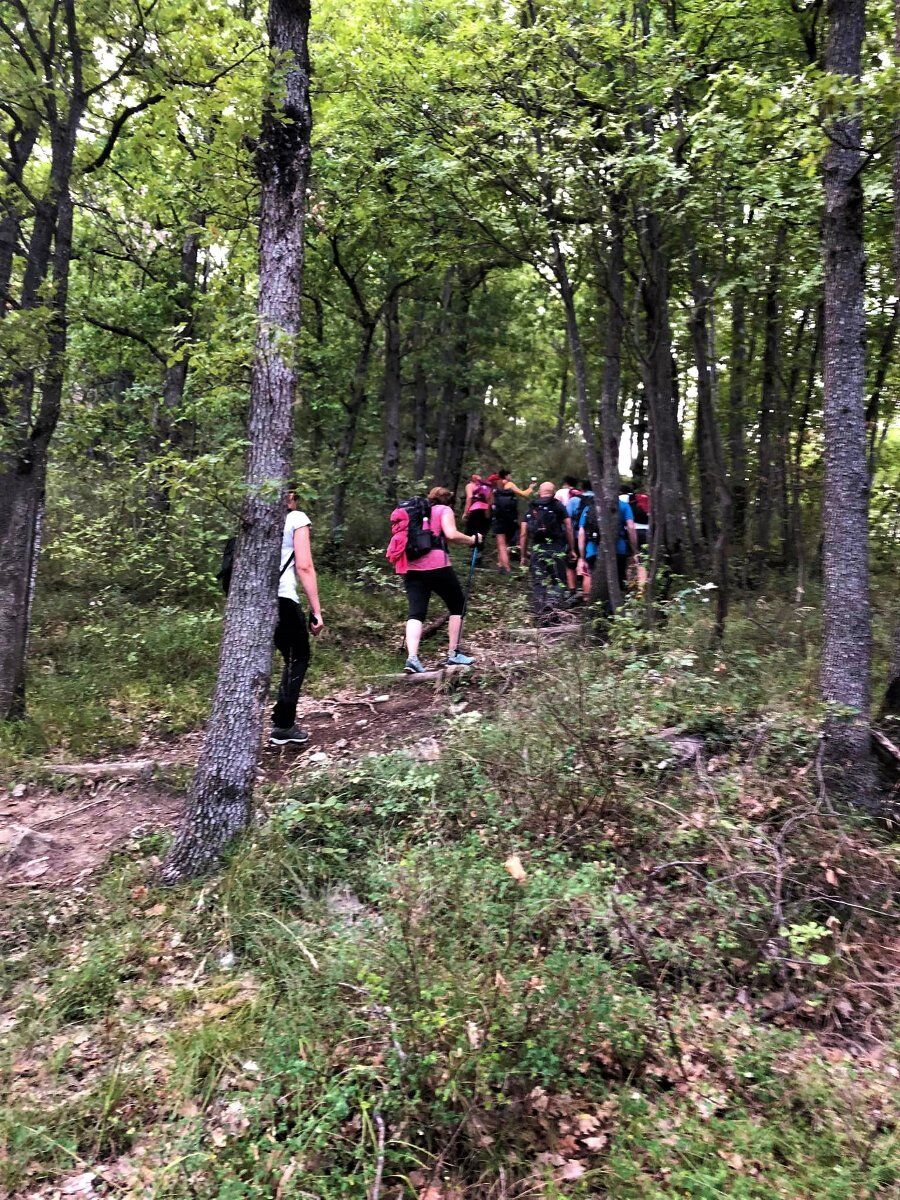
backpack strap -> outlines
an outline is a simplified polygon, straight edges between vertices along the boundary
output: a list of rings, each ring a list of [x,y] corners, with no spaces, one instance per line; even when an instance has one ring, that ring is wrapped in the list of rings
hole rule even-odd
[[[295,558],[295,554],[293,549],[288,559],[284,565],[281,569],[279,573],[279,580],[283,577],[289,566],[293,563]]]

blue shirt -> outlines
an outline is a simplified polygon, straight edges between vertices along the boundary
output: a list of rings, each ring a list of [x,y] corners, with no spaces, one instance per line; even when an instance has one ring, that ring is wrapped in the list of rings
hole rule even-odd
[[[619,535],[616,545],[616,553],[620,555],[626,555],[629,549],[626,534],[626,522],[634,520],[633,513],[631,506],[627,502],[619,500],[618,505],[619,527]],[[597,554],[597,541],[587,540],[585,555],[586,559],[593,559]],[[579,523],[579,528],[585,528],[589,509],[585,508]]]

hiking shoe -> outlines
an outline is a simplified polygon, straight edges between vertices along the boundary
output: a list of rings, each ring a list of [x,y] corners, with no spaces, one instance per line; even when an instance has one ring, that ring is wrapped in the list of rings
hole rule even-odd
[[[473,664],[476,659],[457,650],[452,653],[448,654],[446,661],[447,665],[465,666]]]
[[[407,658],[404,668],[405,673],[413,674],[424,673],[426,669],[418,656],[411,656]]]
[[[303,745],[310,741],[310,734],[307,729],[299,727],[295,724],[288,729],[272,728],[269,739],[269,745]]]

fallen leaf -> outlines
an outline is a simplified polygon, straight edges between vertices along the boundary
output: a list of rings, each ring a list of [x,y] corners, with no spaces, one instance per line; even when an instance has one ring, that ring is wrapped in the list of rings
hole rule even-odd
[[[585,1173],[586,1167],[580,1160],[572,1159],[563,1163],[558,1172],[558,1178],[563,1181],[573,1181],[578,1179]]]

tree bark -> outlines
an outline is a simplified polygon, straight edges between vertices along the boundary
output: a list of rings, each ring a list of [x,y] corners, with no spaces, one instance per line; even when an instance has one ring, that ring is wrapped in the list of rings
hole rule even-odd
[[[34,205],[32,228],[20,296],[20,307],[26,311],[47,304],[46,347],[40,375],[34,366],[21,367],[4,383],[0,392],[0,633],[0,719],[18,718],[25,713],[25,668],[49,445],[58,422],[61,406],[68,333],[68,294],[72,248],[73,208],[71,186],[76,140],[87,103],[82,75],[83,55],[73,0],[64,0],[62,8],[63,39],[69,74],[68,107],[61,113],[55,104],[50,111],[50,164],[47,194]]]
[[[825,468],[823,518],[824,630],[821,677],[822,700],[841,709],[827,716],[825,754],[831,777],[847,795],[866,803],[870,793],[870,742],[868,724],[870,694],[871,638],[868,556],[868,479],[865,432],[864,265],[861,119],[858,104],[851,104],[831,123],[824,167],[825,211],[823,225],[824,293],[824,456]],[[830,74],[851,83],[859,80],[865,23],[865,0],[829,0],[826,66]]]
[[[743,546],[745,536],[747,503],[747,457],[745,436],[746,414],[747,343],[746,328],[747,288],[742,284],[735,289],[732,300],[730,365],[729,378],[728,434],[730,487],[733,500],[732,517],[732,538],[738,549]]]
[[[780,354],[780,291],[781,265],[786,238],[786,227],[782,224],[776,237],[775,255],[769,269],[765,299],[764,340],[758,435],[757,484],[756,488],[753,557],[758,582],[764,576],[768,565],[771,546],[771,529],[776,490],[776,424],[781,405]]]
[[[419,481],[424,479],[427,467],[428,444],[429,382],[424,359],[426,334],[424,304],[419,300],[414,318],[415,326],[415,354],[413,372],[413,406],[414,428],[413,479]]]
[[[256,163],[261,189],[258,248],[260,280],[249,420],[249,444],[240,535],[227,608],[215,696],[192,789],[186,819],[161,873],[168,884],[212,869],[225,847],[250,823],[263,720],[262,707],[270,678],[284,492],[291,460],[293,408],[296,396],[306,190],[309,173],[311,123],[308,44],[309,6],[306,0],[270,0],[268,18],[273,97],[264,110]]]
[[[672,338],[669,314],[669,283],[667,258],[662,243],[662,232],[659,217],[652,209],[644,213],[642,230],[646,271],[641,283],[641,298],[644,311],[645,341],[641,362],[649,421],[649,432],[652,449],[650,485],[651,505],[651,557],[648,605],[652,600],[658,570],[664,558],[674,574],[684,574],[689,535],[683,482],[683,458],[677,420],[677,403],[672,366]]]
[[[619,455],[622,431],[619,406],[622,368],[622,348],[625,324],[625,258],[622,198],[615,193],[611,199],[608,265],[608,302],[600,401],[600,428],[602,441],[600,489],[596,489],[598,526],[601,530],[608,552],[604,554],[604,569],[607,597],[612,611],[623,601],[614,552],[619,531],[618,498],[621,488],[619,469]]]
[[[693,250],[690,256],[690,271],[693,305],[690,323],[697,371],[697,414],[696,431],[702,507],[701,517],[717,590],[715,633],[717,639],[723,638],[729,600],[728,539],[731,526],[732,498],[727,482],[724,458],[715,410],[715,383],[714,360],[710,344],[711,309],[709,296],[697,252]]]
[[[361,321],[361,339],[348,400],[345,404],[345,421],[335,458],[335,484],[332,497],[332,513],[330,541],[333,550],[345,540],[346,502],[350,464],[355,446],[359,420],[367,398],[367,378],[374,337],[377,329],[377,319]]]
[[[179,284],[175,307],[175,330],[172,340],[172,360],[166,369],[163,386],[163,438],[178,447],[185,445],[184,429],[180,419],[189,368],[190,349],[194,336],[195,292],[201,229],[206,221],[202,213],[193,218],[192,227],[183,238],[179,268]]]
[[[401,417],[401,376],[400,315],[399,292],[392,289],[384,309],[385,337],[383,395],[384,437],[381,470],[381,483],[388,501],[393,508],[397,498],[397,477],[399,468]]]

